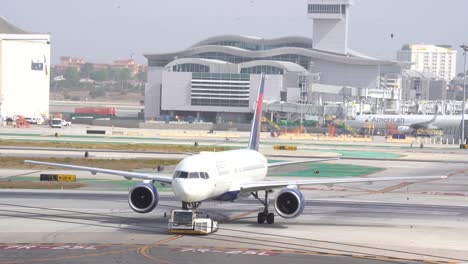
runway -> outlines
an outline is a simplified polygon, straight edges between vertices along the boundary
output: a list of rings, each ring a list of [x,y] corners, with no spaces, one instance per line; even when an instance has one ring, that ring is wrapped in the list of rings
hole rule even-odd
[[[130,210],[127,203],[127,194],[122,192],[40,191],[0,191],[0,263],[62,263],[149,263],[219,263],[228,261],[234,263],[313,263],[361,263],[421,263],[438,260],[430,263],[464,263],[468,256],[466,249],[462,250],[468,240],[465,235],[468,228],[468,206],[446,206],[388,202],[374,202],[353,200],[349,197],[340,199],[308,199],[305,211],[301,217],[289,220],[278,218],[275,225],[257,225],[255,219],[260,206],[254,199],[243,199],[236,203],[207,202],[203,205],[202,210],[222,223],[220,229],[216,234],[207,236],[174,236],[166,232],[167,219],[163,215],[180,204],[169,194],[163,194],[156,210],[150,214],[139,215]],[[409,240],[391,245],[394,238]],[[416,242],[424,237],[425,241]],[[432,243],[432,248],[425,248]]]

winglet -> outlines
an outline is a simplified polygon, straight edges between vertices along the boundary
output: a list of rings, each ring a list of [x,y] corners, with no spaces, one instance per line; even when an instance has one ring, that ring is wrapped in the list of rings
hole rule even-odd
[[[260,132],[262,113],[262,108],[264,89],[265,80],[265,76],[262,72],[261,77],[260,84],[258,92],[253,120],[252,121],[251,130],[248,148],[252,150],[258,150],[259,139],[260,137]]]

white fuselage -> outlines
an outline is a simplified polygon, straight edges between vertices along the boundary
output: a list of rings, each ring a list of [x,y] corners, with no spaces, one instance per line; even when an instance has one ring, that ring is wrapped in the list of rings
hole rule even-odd
[[[234,200],[239,194],[236,187],[239,183],[264,180],[267,174],[267,159],[260,153],[254,150],[245,149],[220,152],[205,152],[185,158],[175,167],[172,183],[172,187],[175,194],[179,199],[185,202],[199,202],[213,199],[230,200]]]

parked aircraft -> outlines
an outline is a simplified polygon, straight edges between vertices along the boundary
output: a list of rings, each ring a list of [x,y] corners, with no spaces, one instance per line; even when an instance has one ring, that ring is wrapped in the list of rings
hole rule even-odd
[[[266,180],[269,168],[312,161],[299,161],[268,163],[266,157],[258,151],[261,121],[261,115],[265,80],[266,76],[262,75],[256,103],[249,142],[247,148],[220,152],[203,152],[183,159],[176,167],[172,176],[113,170],[91,167],[79,166],[46,162],[30,161],[25,162],[35,164],[61,167],[67,169],[88,171],[94,174],[103,173],[122,176],[128,179],[137,178],[145,181],[129,190],[129,205],[136,213],[149,213],[158,205],[158,192],[153,183],[158,182],[164,184],[171,185],[176,198],[180,200],[183,208],[197,210],[202,202],[210,200],[233,201],[240,197],[247,197],[251,195],[257,199],[264,207],[263,211],[258,213],[257,220],[259,224],[266,223],[273,224],[275,216],[269,209],[269,195],[275,190],[279,189],[274,201],[274,206],[277,214],[284,218],[293,218],[302,214],[305,204],[305,199],[299,186],[309,185],[366,182],[387,181],[413,181],[444,178],[444,176],[400,177],[376,178],[332,178],[297,180]],[[260,197],[260,192],[264,192],[264,197]]]
[[[447,127],[456,127],[461,125],[461,115],[359,115],[353,120],[346,121],[346,123],[355,129],[365,127],[369,124],[373,124],[375,129],[385,129],[388,124],[394,124],[400,133],[410,134],[421,129],[430,130],[443,129]]]

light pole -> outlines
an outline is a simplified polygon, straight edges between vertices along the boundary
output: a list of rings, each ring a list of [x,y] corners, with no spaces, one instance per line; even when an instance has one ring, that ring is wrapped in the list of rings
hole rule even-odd
[[[462,112],[462,144],[465,144],[465,120],[464,116],[465,110],[466,93],[465,89],[466,83],[466,57],[468,49],[468,46],[464,44],[459,47],[462,48],[464,53],[464,66],[463,77],[464,75],[463,82],[463,93]]]

